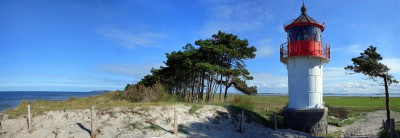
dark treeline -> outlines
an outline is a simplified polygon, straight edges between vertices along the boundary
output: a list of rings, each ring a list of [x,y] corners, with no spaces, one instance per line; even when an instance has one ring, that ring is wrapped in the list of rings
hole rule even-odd
[[[223,93],[224,101],[225,101],[227,97],[228,89],[232,86],[239,91],[245,94],[252,95],[257,93],[256,86],[247,86],[246,81],[254,79],[246,68],[245,60],[255,58],[255,54],[256,48],[253,46],[248,47],[248,41],[245,39],[240,39],[235,35],[219,31],[218,34],[212,35],[212,38],[204,40],[197,40],[194,47],[192,44],[188,44],[179,51],[175,51],[166,54],[167,60],[164,62],[166,66],[162,66],[158,69],[152,69],[151,74],[147,75],[140,81],[136,84],[132,85],[128,84],[125,89],[128,90],[143,85],[146,87],[151,87],[157,83],[161,83],[168,93],[176,95],[189,102],[201,102],[203,101],[208,102],[218,96],[220,102]]]

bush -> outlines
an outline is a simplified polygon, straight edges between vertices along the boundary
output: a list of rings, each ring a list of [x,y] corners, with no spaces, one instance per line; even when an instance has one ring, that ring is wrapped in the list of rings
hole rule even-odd
[[[127,86],[127,90],[121,92],[117,92],[117,94],[113,95],[113,99],[118,99],[127,100],[133,102],[148,102],[167,101],[177,101],[178,97],[177,99],[176,96],[168,94],[162,84],[158,83],[157,83],[150,87],[147,87],[142,84],[140,85],[134,85],[128,88]]]
[[[251,111],[255,110],[254,109],[254,106],[252,102],[251,101],[251,97],[248,96],[234,95],[231,101],[230,102],[231,105],[234,106],[244,109]]]
[[[197,105],[196,104],[192,105],[192,106],[189,110],[189,114],[193,114],[194,113],[199,109],[203,107],[202,105]]]
[[[341,107],[335,107],[327,105],[325,106],[328,107],[328,111],[329,109],[328,114],[330,116],[334,116],[340,118],[347,118],[349,114],[349,110],[345,109],[347,108]]]

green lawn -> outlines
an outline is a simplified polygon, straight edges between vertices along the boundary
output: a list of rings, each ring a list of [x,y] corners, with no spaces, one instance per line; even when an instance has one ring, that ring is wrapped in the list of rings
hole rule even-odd
[[[344,107],[350,110],[350,112],[369,112],[379,110],[385,110],[385,98],[383,97],[378,98],[380,99],[372,99],[369,97],[334,97],[330,96],[328,97],[324,97],[324,102],[329,105],[331,106],[340,107]],[[267,109],[271,111],[278,111],[288,103],[288,97],[286,96],[251,96],[256,111],[266,111]],[[392,112],[393,111],[400,111],[400,109],[398,105],[400,104],[400,100],[399,96],[394,98],[390,98],[390,103]]]

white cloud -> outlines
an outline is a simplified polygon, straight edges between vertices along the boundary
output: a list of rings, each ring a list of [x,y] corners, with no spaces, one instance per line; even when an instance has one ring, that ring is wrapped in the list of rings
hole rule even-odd
[[[206,6],[208,7],[207,12],[211,18],[206,24],[203,30],[203,34],[207,36],[216,32],[219,30],[233,32],[241,32],[250,30],[254,30],[259,28],[264,27],[266,21],[272,20],[273,14],[269,11],[271,11],[267,2],[243,1],[237,2],[239,1],[223,2],[207,1]]]
[[[107,39],[117,43],[118,45],[123,47],[132,49],[138,47],[148,47],[154,45],[156,41],[161,39],[165,37],[165,34],[157,32],[151,32],[143,30],[131,32],[130,32],[126,30],[117,29],[119,28],[107,27],[109,28],[104,28],[100,30],[100,34]]]
[[[390,58],[386,59],[384,59],[383,58],[382,63],[386,65],[390,68],[390,74],[395,74],[400,75],[400,58]]]
[[[288,88],[287,84],[287,76],[279,76],[268,73],[255,73],[251,75],[254,76],[254,79],[248,82],[250,85],[257,86],[258,92],[261,93],[284,93],[288,91],[287,88]]]
[[[360,53],[364,51],[363,48],[364,47],[366,46],[364,45],[357,44],[353,44],[348,46],[343,47],[339,47],[333,48],[332,47],[331,52],[341,52],[356,53]]]
[[[263,39],[265,40],[261,40],[257,42],[256,43],[257,50],[256,53],[256,57],[258,58],[267,57],[274,54],[274,50],[271,45],[272,40],[270,39]]]
[[[382,83],[382,79],[378,78],[374,81],[370,79],[366,76],[362,74],[351,74],[353,75],[346,74],[344,67],[326,67],[328,68],[324,68],[323,85],[324,93],[382,93],[384,92],[384,88],[381,83]],[[400,92],[400,88],[399,85],[391,85],[390,88],[390,92]]]
[[[259,58],[263,57],[267,57],[273,54],[274,53],[272,47],[270,46],[260,46],[262,47],[258,47],[256,53],[256,57]]]
[[[111,73],[120,75],[124,76],[133,77],[139,79],[139,80],[145,76],[145,75],[150,74],[151,67],[152,68],[158,68],[163,64],[157,64],[139,65],[125,65],[109,64],[105,64],[107,65],[103,65],[100,67],[100,71],[110,72]]]

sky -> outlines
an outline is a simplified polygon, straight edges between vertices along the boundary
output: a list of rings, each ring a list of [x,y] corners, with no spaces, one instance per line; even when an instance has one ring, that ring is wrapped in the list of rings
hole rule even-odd
[[[144,76],[150,73],[150,68],[159,68],[166,59],[165,54],[182,49],[182,47],[199,39],[208,39],[219,30],[237,35],[242,39],[247,39],[250,45],[257,47],[256,58],[246,61],[247,68],[255,78],[247,83],[258,86],[258,93],[288,93],[287,69],[279,60],[279,48],[281,44],[286,42],[286,34],[283,28],[284,23],[299,16],[302,3],[300,0],[170,0],[0,0],[0,91],[80,91],[103,90],[121,90],[129,83],[136,83]],[[329,63],[324,65],[323,88],[324,93],[383,93],[382,79],[372,80],[361,74],[347,75],[344,67],[352,64],[351,59],[357,56],[370,45],[376,46],[383,58],[382,62],[390,68],[390,72],[395,78],[400,79],[400,7],[400,0],[386,0],[382,1],[374,0],[305,0],[308,15],[321,23],[325,23],[325,30],[322,35],[322,40],[331,46],[331,59]],[[398,83],[389,87],[390,92],[400,92],[400,87]]]

